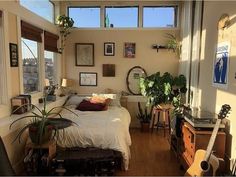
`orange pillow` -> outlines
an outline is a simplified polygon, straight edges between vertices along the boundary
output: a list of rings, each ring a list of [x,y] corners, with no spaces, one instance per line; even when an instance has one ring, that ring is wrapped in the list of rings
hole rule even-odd
[[[99,96],[93,96],[90,100],[90,102],[95,104],[100,103],[105,105],[104,109],[102,110],[107,110],[109,105],[111,101],[111,99],[109,98],[107,98]]]
[[[90,100],[91,103],[103,103],[104,104],[106,102],[106,98],[98,96],[93,96]]]

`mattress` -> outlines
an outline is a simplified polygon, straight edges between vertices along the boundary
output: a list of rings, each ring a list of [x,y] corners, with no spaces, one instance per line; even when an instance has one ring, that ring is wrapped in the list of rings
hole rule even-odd
[[[68,148],[77,147],[95,147],[105,149],[111,149],[119,151],[122,153],[124,168],[127,171],[129,162],[130,157],[130,152],[131,140],[129,132],[129,127],[131,119],[129,112],[125,108],[112,106],[106,111],[80,111],[75,109],[76,105],[66,106],[80,116],[78,117],[66,110],[63,110],[61,113],[62,117],[67,118],[73,121],[79,125],[72,126],[64,129],[64,133],[61,129],[59,132],[58,145],[62,147]]]

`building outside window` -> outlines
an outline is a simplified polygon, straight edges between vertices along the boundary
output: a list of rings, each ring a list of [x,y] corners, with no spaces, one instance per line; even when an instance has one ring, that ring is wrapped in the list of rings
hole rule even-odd
[[[45,64],[45,78],[50,80],[50,85],[58,83],[57,82],[57,64],[55,58],[55,54],[54,52],[46,51],[44,52]]]
[[[30,93],[39,91],[39,69],[40,65],[39,61],[39,51],[38,53],[39,48],[38,43],[35,41],[34,41],[27,39],[21,38],[22,51],[23,67],[23,81],[24,93]]]

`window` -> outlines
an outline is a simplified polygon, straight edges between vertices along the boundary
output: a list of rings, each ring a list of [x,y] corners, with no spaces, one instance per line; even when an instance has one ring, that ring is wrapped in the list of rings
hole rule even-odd
[[[53,23],[54,21],[54,7],[53,3],[48,0],[20,0],[20,4],[26,8],[40,16]]]
[[[40,68],[39,59],[39,47],[38,42],[32,40],[21,38],[22,51],[23,67],[23,81],[24,93],[30,93],[34,92],[39,91],[39,66]]]
[[[168,7],[144,7],[143,10],[143,27],[176,27],[176,15],[177,7],[174,6],[170,7],[172,6]]]
[[[46,51],[44,52],[45,64],[45,78],[48,79],[49,79],[50,83],[50,85],[58,83],[57,82],[57,77],[56,72],[57,74],[57,69],[55,57],[55,53],[54,52]]]
[[[74,22],[74,26],[77,27],[84,28],[88,27],[89,28],[99,28],[100,26],[100,7],[69,7],[68,10],[68,16],[72,18],[73,18]]]
[[[129,28],[134,27],[138,27],[138,7],[124,7],[118,6],[120,7],[115,6],[117,7],[106,7],[105,10],[105,27],[118,27],[122,28],[125,27]]]

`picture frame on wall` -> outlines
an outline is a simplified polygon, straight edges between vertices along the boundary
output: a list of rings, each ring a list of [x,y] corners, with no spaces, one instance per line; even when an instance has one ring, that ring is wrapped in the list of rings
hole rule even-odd
[[[105,42],[104,45],[104,56],[115,56],[115,43],[113,42]]]
[[[75,60],[76,66],[94,66],[94,44],[92,43],[76,43],[75,46]]]
[[[80,72],[79,75],[79,82],[80,86],[97,86],[97,73],[93,72]]]
[[[11,67],[18,67],[18,49],[17,44],[11,43],[9,43],[10,58],[10,63]]]
[[[227,89],[229,80],[228,78],[229,66],[230,47],[230,42],[228,41],[226,42],[222,42],[217,44],[216,52],[213,64],[213,86],[218,88]]]
[[[136,50],[136,44],[134,43],[129,42],[125,42],[124,45],[124,57],[127,58],[135,58]]]

